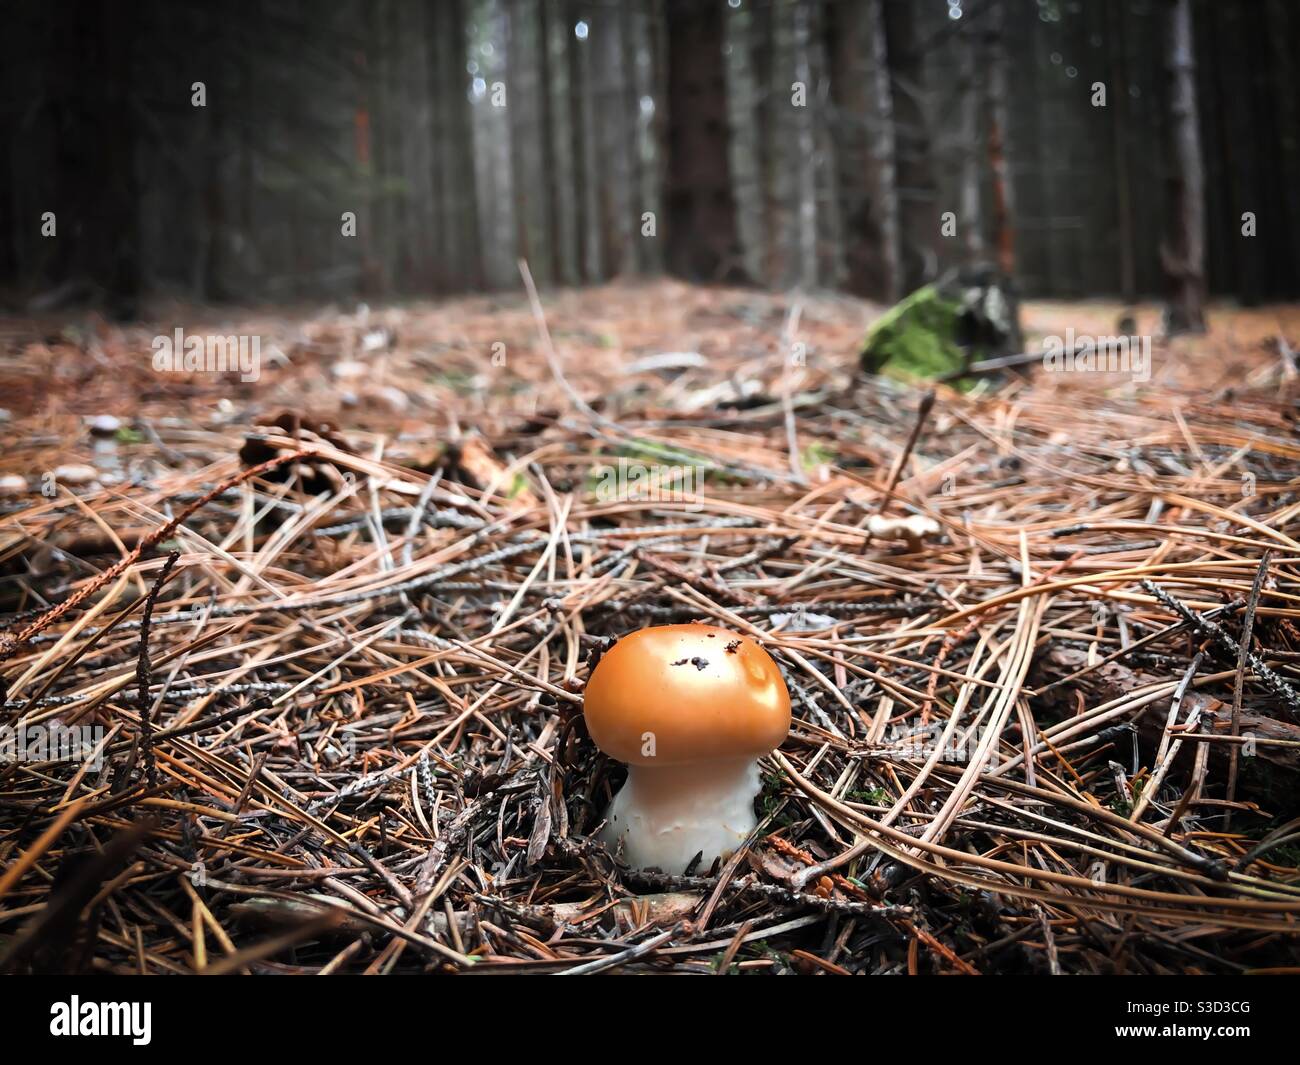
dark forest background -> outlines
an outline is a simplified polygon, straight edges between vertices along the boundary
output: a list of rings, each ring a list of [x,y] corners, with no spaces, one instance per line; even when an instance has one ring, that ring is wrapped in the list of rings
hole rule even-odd
[[[1286,0],[1190,0],[1199,168],[1192,181],[1174,140],[1181,107],[1171,91],[1170,0],[380,0],[349,2],[259,0],[219,7],[190,0],[8,3],[0,80],[0,294],[27,309],[85,298],[113,300],[129,314],[141,297],[258,301],[437,294],[517,287],[521,256],[542,285],[578,285],[658,273],[777,287],[820,286],[888,300],[953,266],[990,261],[1012,275],[1026,296],[1160,295],[1168,282],[1170,213],[1189,186],[1204,212],[1205,278],[1210,292],[1254,302],[1300,294],[1300,103],[1292,61],[1300,51],[1300,5]],[[43,213],[55,212],[57,238],[42,236]],[[1242,212],[1254,212],[1258,235],[1242,236]],[[941,215],[953,212],[956,236],[941,235]],[[343,235],[343,212],[356,213],[355,237]],[[1106,107],[1094,106],[1095,82],[1105,85]]]

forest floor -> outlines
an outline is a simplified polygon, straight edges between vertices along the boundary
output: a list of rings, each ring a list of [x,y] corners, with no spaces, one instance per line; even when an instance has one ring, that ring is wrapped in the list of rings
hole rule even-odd
[[[423,971],[1173,972],[1300,971],[1300,477],[1296,371],[1278,338],[1300,345],[1300,307],[1215,311],[1208,337],[1152,340],[1150,373],[1010,373],[963,392],[942,385],[911,449],[922,392],[856,373],[856,348],[878,308],[848,298],[783,296],[655,282],[543,295],[544,310],[519,294],[374,308],[233,313],[160,306],[154,325],[121,328],[93,318],[0,322],[0,727],[0,971],[212,972]],[[765,762],[760,831],[729,864],[671,877],[623,869],[593,837],[622,769],[595,750],[581,723],[581,694],[592,649],[644,624],[705,618],[758,639],[782,665],[795,709],[789,739]],[[181,321],[187,334],[260,337],[258,377],[154,369],[154,342]],[[1120,305],[1031,303],[1023,310],[1031,348],[1046,334],[1115,334]],[[872,515],[927,514],[939,530],[916,544],[863,533]],[[90,761],[35,757],[33,742],[82,725]],[[1136,332],[1156,334],[1158,310],[1141,307]]]

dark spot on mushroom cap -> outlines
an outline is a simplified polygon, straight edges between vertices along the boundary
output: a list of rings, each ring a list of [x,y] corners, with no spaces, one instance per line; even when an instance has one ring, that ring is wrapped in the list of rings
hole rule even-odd
[[[728,643],[725,647],[725,651],[729,654],[736,654],[741,644],[741,640],[735,640]]]
[[[700,671],[705,670],[709,664],[707,660],[698,656],[696,656],[688,659],[684,658],[670,664],[673,666],[679,666],[688,664],[692,664]]]

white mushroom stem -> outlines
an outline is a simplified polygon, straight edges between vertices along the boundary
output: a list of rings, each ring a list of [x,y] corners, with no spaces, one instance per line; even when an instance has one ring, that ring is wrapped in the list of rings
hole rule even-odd
[[[621,848],[622,859],[634,868],[658,868],[669,874],[682,874],[696,854],[702,852],[698,870],[707,870],[716,858],[731,855],[757,824],[753,804],[762,787],[757,761],[751,758],[669,766],[629,766],[628,779],[611,804],[602,838],[614,850]]]

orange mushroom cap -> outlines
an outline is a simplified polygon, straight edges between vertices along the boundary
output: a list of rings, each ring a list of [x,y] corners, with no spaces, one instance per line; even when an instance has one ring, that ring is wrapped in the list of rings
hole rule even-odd
[[[583,715],[596,746],[612,757],[632,765],[665,766],[762,755],[778,747],[788,733],[791,718],[789,693],[776,662],[752,638],[702,623],[647,627],[623,638],[601,657],[586,686]]]

